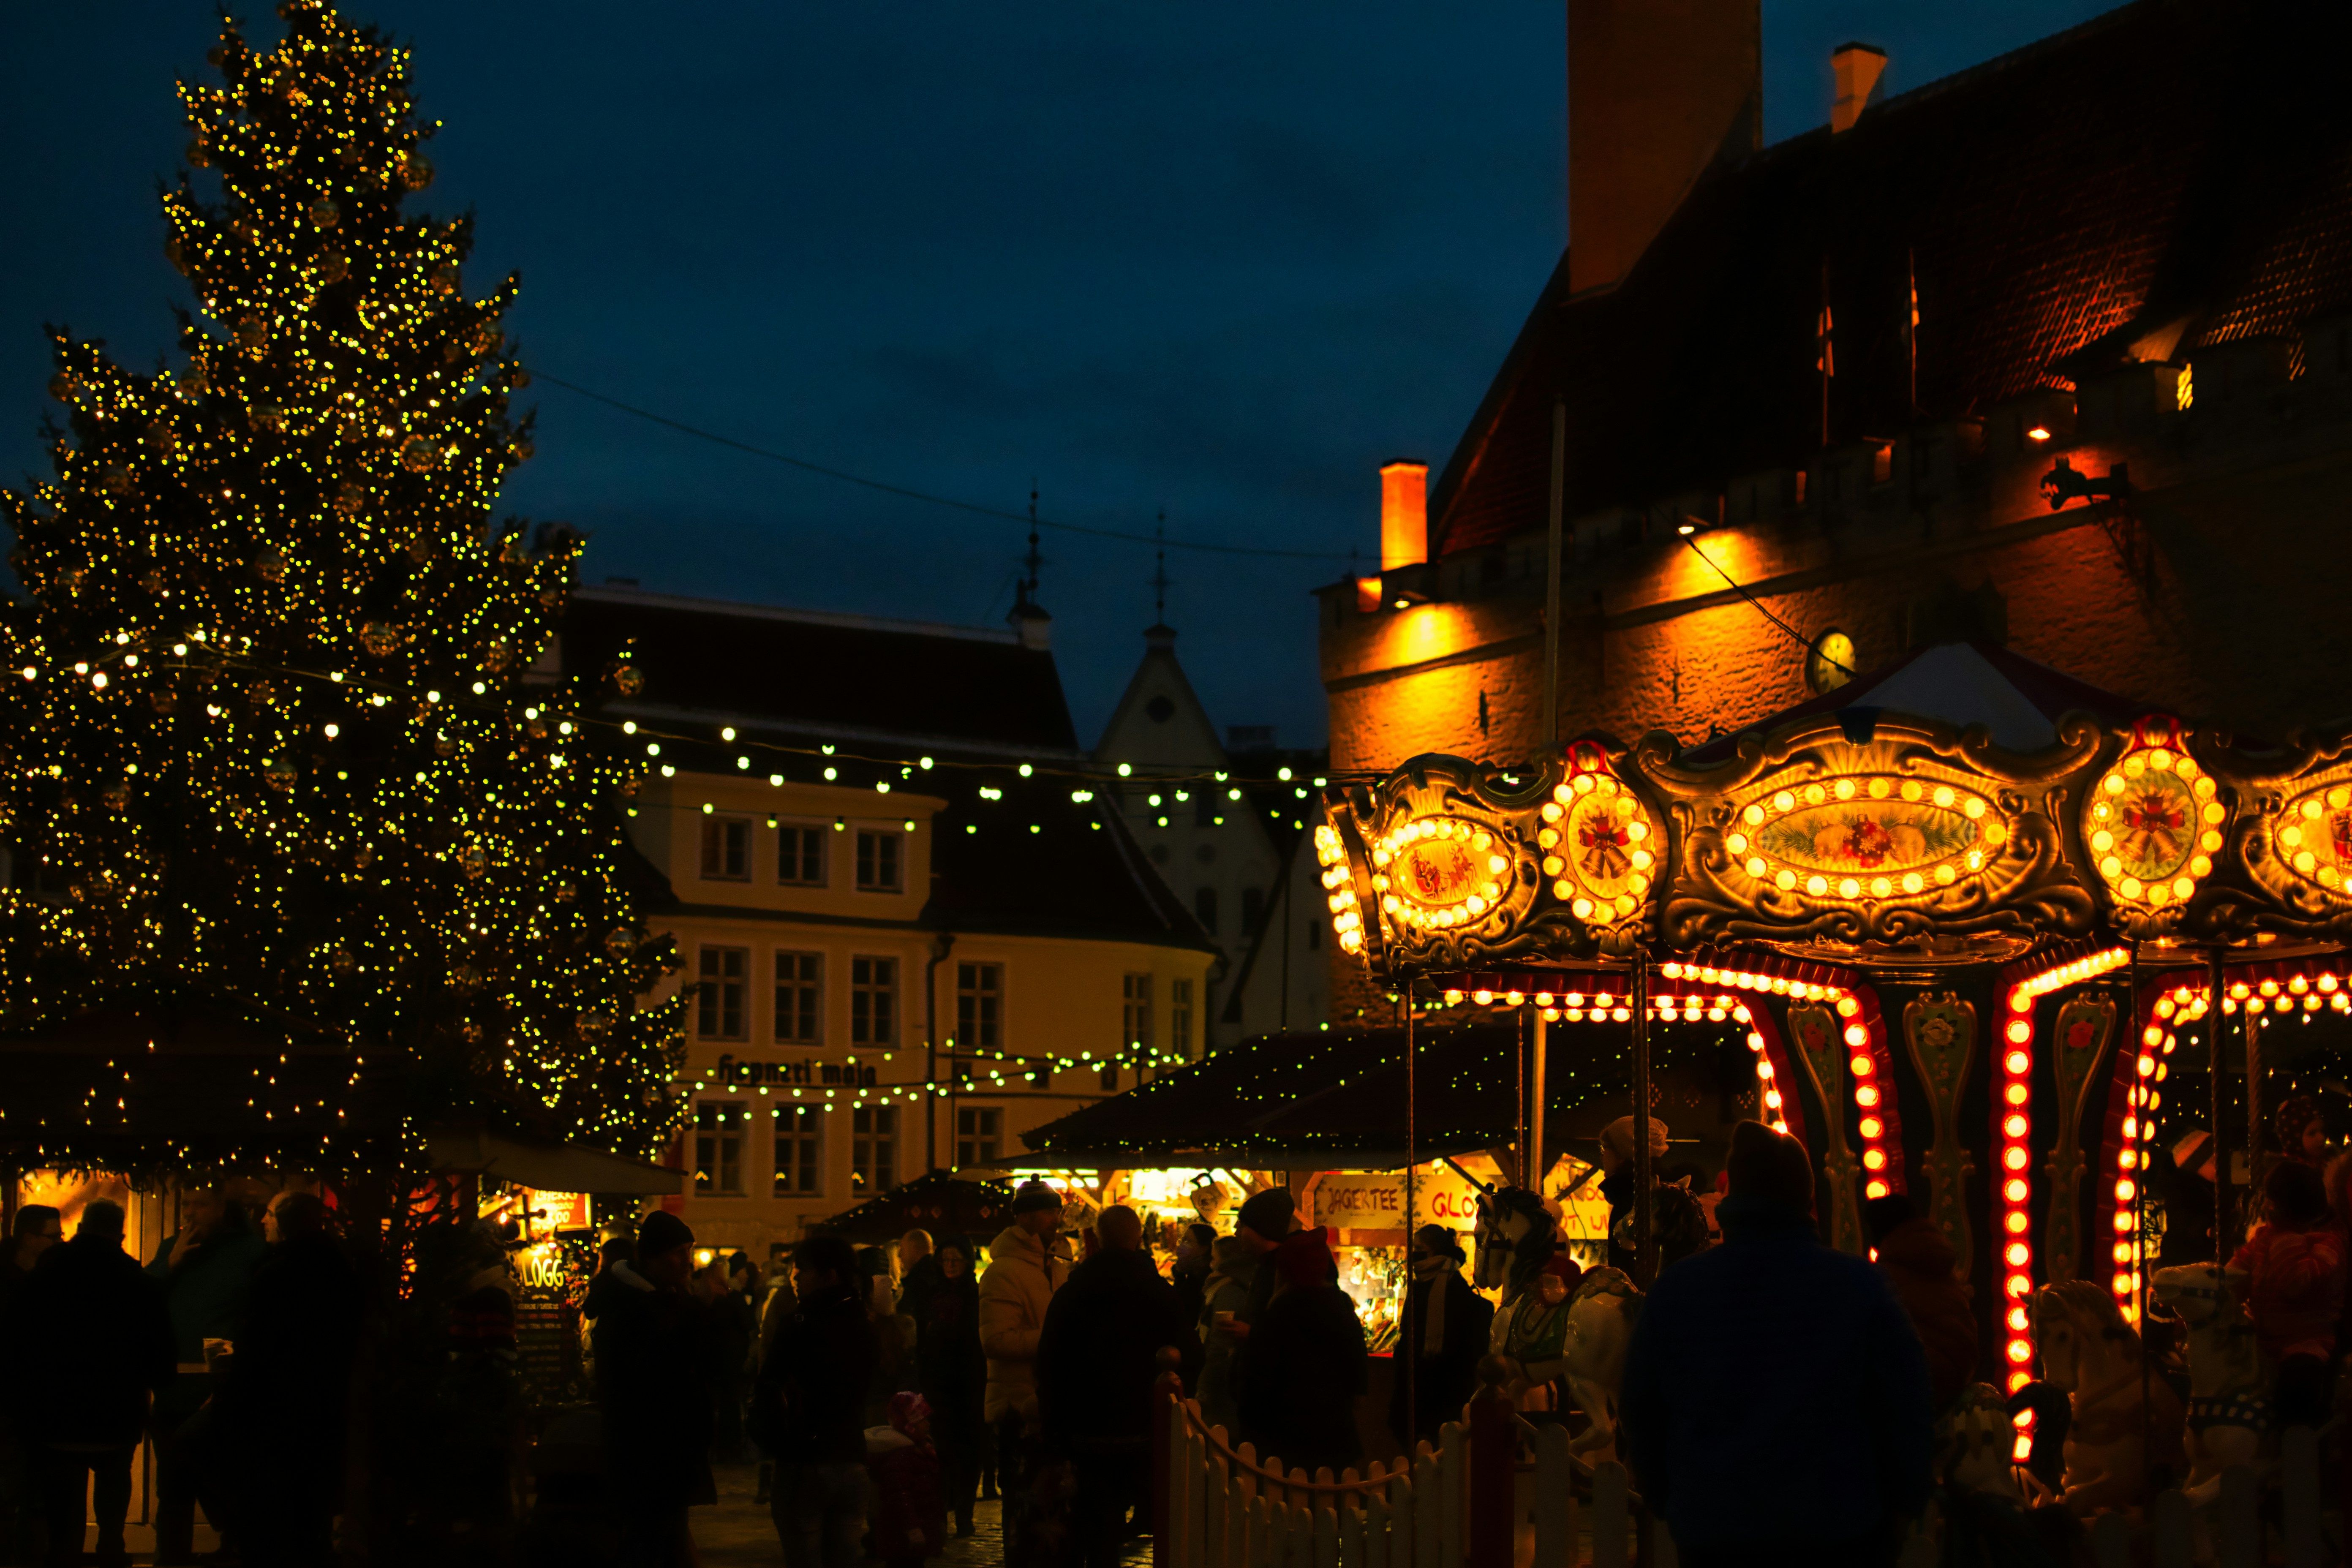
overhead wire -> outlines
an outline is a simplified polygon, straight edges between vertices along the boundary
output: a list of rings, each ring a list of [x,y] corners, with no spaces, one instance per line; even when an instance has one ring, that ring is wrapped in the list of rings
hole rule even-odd
[[[749,443],[625,402],[531,366],[533,377],[633,416],[716,445],[845,483],[924,503],[1080,535],[1177,548],[1201,552],[1255,557],[1327,561],[1349,559],[1352,552],[1308,551],[1234,545],[1169,538],[1052,520],[878,479]]]

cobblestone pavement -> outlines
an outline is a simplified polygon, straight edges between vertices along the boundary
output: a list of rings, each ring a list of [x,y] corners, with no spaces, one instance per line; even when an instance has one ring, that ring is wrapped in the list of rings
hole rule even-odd
[[[692,1527],[703,1568],[772,1568],[781,1562],[781,1552],[766,1506],[755,1504],[755,1468],[727,1466],[717,1468],[718,1506],[693,1510]],[[973,1536],[950,1542],[947,1554],[927,1563],[949,1568],[1005,1568],[999,1503],[983,1500],[975,1510]],[[1134,1542],[1123,1562],[1139,1568],[1151,1561],[1149,1542]]]

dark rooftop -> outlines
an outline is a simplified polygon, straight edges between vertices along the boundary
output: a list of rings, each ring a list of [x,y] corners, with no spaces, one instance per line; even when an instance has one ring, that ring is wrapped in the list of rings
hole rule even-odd
[[[2352,306],[2352,98],[2336,79],[2352,39],[2352,8],[2319,0],[2141,0],[2068,32],[1869,109],[1848,132],[1817,129],[1705,175],[1618,289],[1570,301],[1563,257],[1432,494],[1433,553],[1457,553],[1542,524],[1555,393],[1569,400],[1570,515],[1717,489],[1734,477],[1804,465],[1824,444],[1815,329],[1825,301],[1835,315],[1830,441],[1888,437],[1921,421],[1963,416],[2134,357],[2178,362],[2212,342],[2295,333],[2307,320]],[[1918,313],[1916,407],[1906,329],[1915,284]]]

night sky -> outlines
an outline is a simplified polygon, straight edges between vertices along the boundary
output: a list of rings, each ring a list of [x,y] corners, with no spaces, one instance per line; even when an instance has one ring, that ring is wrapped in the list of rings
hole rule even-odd
[[[1170,551],[1168,610],[1185,664],[1218,724],[1275,724],[1285,745],[1321,742],[1310,588],[1343,575],[1351,546],[1377,558],[1377,464],[1404,455],[1443,465],[1563,244],[1563,13],[1558,0],[1276,5],[874,0],[665,5],[383,0],[347,9],[414,44],[421,109],[446,124],[430,152],[440,176],[411,210],[478,210],[471,292],[518,268],[525,289],[509,323],[534,367],[691,425],[877,479],[1019,511],[1035,478],[1045,518],[1149,534],[1161,508],[1172,538],[1328,553],[1292,560]],[[45,321],[103,338],[126,363],[153,363],[184,286],[163,259],[154,187],[186,143],[171,83],[205,71],[214,13],[197,0],[79,0],[0,9],[0,483],[44,472]],[[1012,599],[1023,527],[865,490],[676,434],[540,383],[538,455],[509,486],[509,509],[590,531],[584,581],[633,576],[648,589],[975,625],[1000,625]],[[1827,118],[1830,47],[1856,37],[1890,50],[1889,90],[1920,85],[2096,14],[2098,0],[1767,0],[1767,132],[1776,142]],[[1042,589],[1082,742],[1091,743],[1132,668],[1152,613],[1150,546],[1046,531]],[[258,11],[251,36],[274,40],[276,16]]]

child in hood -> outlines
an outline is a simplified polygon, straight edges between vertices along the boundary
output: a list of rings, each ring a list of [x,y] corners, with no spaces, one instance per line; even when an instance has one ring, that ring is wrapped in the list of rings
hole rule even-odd
[[[919,1393],[899,1392],[890,1400],[887,1426],[868,1429],[867,1461],[877,1492],[872,1548],[890,1568],[919,1568],[925,1559],[943,1553],[947,1539],[947,1523],[939,1458],[930,1440],[930,1409]]]
[[[2331,1224],[2322,1174],[2311,1164],[2286,1159],[2273,1166],[2264,1180],[2264,1220],[2231,1260],[2231,1268],[2247,1271],[2246,1300],[2263,1349],[2279,1362],[2278,1417],[2282,1425],[2321,1425],[2327,1415],[2326,1381],[2346,1291],[2346,1237]]]

